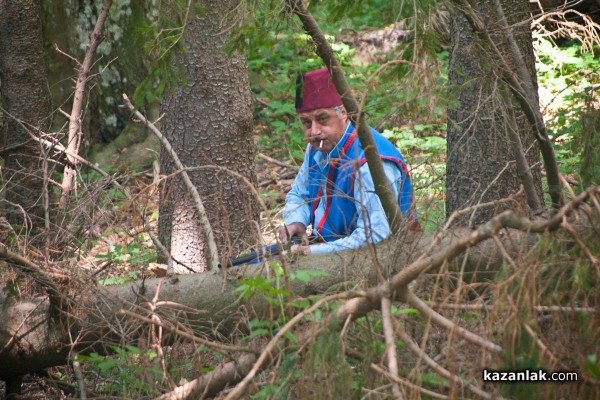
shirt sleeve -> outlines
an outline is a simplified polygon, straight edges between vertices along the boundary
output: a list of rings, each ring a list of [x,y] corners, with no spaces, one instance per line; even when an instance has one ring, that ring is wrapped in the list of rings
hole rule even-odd
[[[285,205],[283,212],[284,221],[286,225],[290,225],[295,222],[299,222],[303,224],[307,227],[310,221],[310,207],[308,187],[308,158],[309,150],[307,147],[305,154],[306,154],[303,162],[293,182],[290,190],[286,196]]]
[[[314,244],[310,246],[311,253],[317,254],[331,252],[336,252],[361,247],[367,245],[367,243],[377,243],[387,238],[391,232],[387,219],[379,198],[375,192],[373,181],[367,164],[365,163],[359,170],[355,181],[354,192],[358,210],[356,228],[351,235],[337,240],[333,242],[318,244]],[[400,185],[402,181],[402,172],[396,165],[391,162],[383,160],[384,171],[388,180],[391,184],[394,193],[394,197],[397,198]]]

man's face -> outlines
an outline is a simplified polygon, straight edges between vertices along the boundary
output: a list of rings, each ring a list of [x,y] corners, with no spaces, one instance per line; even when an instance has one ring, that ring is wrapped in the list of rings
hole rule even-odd
[[[342,108],[338,115],[335,109],[331,108],[323,108],[305,112],[299,114],[299,118],[304,130],[305,140],[309,141],[316,149],[322,152],[327,153],[333,149],[344,134],[347,124],[347,115],[346,110]]]

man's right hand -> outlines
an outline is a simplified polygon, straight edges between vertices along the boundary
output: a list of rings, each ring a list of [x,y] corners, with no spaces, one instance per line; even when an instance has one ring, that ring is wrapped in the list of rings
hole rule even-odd
[[[308,238],[305,225],[299,222],[296,222],[289,225],[284,225],[278,228],[278,233],[279,239],[281,243],[286,244],[290,238],[296,236],[300,238],[302,243],[308,245]]]

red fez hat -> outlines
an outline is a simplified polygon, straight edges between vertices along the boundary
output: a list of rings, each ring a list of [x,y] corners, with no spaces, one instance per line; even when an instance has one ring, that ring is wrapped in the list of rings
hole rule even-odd
[[[297,113],[305,112],[320,108],[329,108],[342,105],[342,101],[337,91],[327,68],[323,68],[303,74],[298,75],[296,82],[296,103],[295,105]]]

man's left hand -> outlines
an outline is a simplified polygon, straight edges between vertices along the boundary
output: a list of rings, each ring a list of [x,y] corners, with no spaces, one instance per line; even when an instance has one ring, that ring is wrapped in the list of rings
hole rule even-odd
[[[290,254],[294,254],[296,253],[302,255],[306,255],[310,254],[310,246],[308,246],[300,244],[295,244],[290,247],[289,253],[290,251]]]

